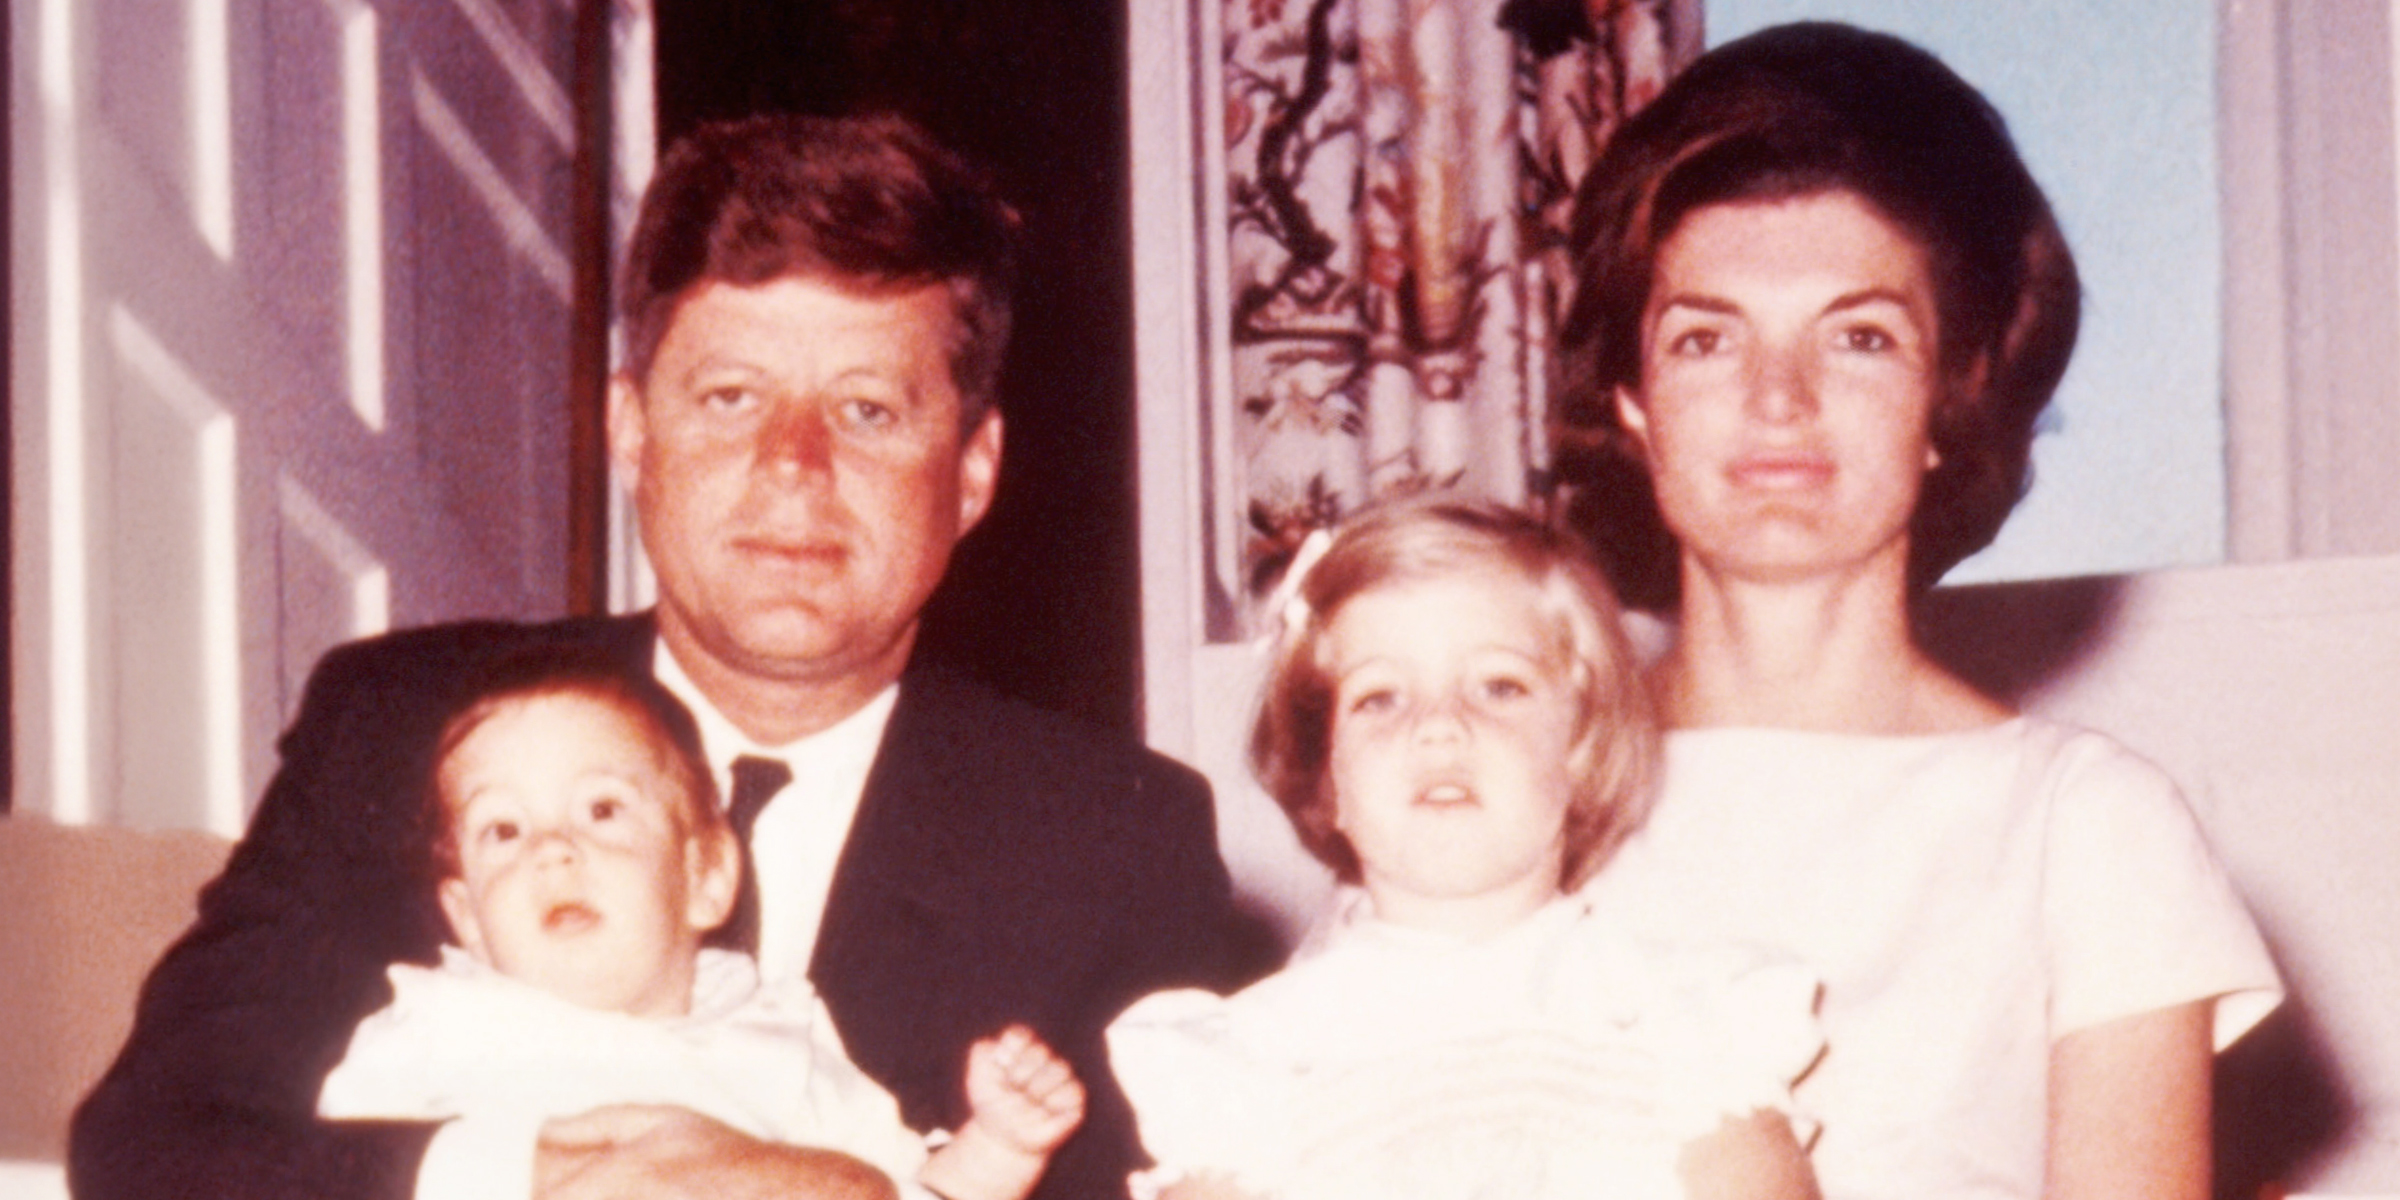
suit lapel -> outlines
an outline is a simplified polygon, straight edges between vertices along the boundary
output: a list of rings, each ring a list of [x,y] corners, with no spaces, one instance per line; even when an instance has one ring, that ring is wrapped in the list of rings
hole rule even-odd
[[[948,789],[941,779],[956,715],[943,681],[916,672],[905,678],[861,797],[859,809],[835,870],[810,974],[822,986],[890,962],[885,948],[894,937],[910,941],[923,934],[922,923],[940,924],[955,914],[958,893],[945,885],[953,874],[942,813]]]

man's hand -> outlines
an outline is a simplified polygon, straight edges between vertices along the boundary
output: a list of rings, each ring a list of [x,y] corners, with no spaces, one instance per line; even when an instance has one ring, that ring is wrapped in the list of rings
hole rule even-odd
[[[834,1151],[759,1141],[717,1121],[675,1106],[609,1106],[545,1123],[537,1152],[534,1200],[763,1200],[776,1197],[815,1200],[898,1200],[895,1186],[878,1169]]]

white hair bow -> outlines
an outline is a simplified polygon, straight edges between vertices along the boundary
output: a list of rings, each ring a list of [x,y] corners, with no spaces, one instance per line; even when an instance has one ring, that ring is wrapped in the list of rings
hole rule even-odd
[[[1320,527],[1308,533],[1295,552],[1282,577],[1265,600],[1264,611],[1280,618],[1280,625],[1272,637],[1262,638],[1261,643],[1270,649],[1299,636],[1305,629],[1312,613],[1302,591],[1306,578],[1329,549],[1333,538],[1331,530]]]

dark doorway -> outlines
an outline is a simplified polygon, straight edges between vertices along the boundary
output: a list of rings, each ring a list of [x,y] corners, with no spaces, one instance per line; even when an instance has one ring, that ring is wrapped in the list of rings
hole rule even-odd
[[[1029,700],[1123,730],[1137,726],[1138,588],[1134,499],[1131,299],[1123,16],[1115,0],[679,0],[657,6],[657,94],[660,137],[670,139],[700,120],[761,111],[832,113],[884,108],[909,114],[956,148],[987,163],[1025,219],[1027,260],[1001,405],[1007,422],[1002,482],[995,507],[962,548],[926,618],[919,653],[934,655]]]

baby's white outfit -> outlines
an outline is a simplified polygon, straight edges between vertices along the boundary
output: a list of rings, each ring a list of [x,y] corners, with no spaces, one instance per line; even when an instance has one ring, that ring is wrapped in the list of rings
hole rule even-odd
[[[1584,892],[1643,936],[1701,943],[1732,939],[1785,952],[1822,973],[1826,1060],[1799,1086],[1799,1102],[1823,1127],[1812,1157],[1827,1200],[2017,1200],[2042,1194],[2050,1046],[2065,1035],[2115,1019],[2214,997],[2215,1044],[2225,1046],[2279,1002],[2279,979],[2250,917],[2212,856],[2179,793],[2163,773],[2104,736],[2029,716],[1981,730],[1921,737],[1882,737],[1746,728],[1682,730],[1667,737],[1664,794],[1650,821]]]
[[[439,968],[397,964],[389,969],[395,999],[359,1024],[344,1058],[323,1084],[318,1111],[327,1118],[449,1121],[429,1153],[417,1195],[450,1197],[529,1197],[539,1128],[546,1121],[617,1103],[683,1106],[759,1138],[843,1151],[887,1172],[907,1195],[928,1196],[913,1183],[927,1153],[923,1139],[902,1125],[895,1099],[851,1062],[820,999],[803,979],[763,986],[749,956],[717,950],[701,951],[689,1015],[658,1020],[580,1006],[499,973],[455,947],[445,947]]]
[[[1215,1172],[1270,1200],[1590,1200],[1681,1200],[1675,1160],[1683,1146],[1733,1116],[1789,1107],[1790,1084],[1822,1047],[1812,1010],[1817,983],[1804,969],[1735,950],[1666,949],[1629,938],[1579,898],[1562,898],[1492,938],[1468,940],[1390,925],[1367,915],[1331,922],[1324,943],[1279,973],[1229,998],[1191,989],[1158,993],[1135,1004],[1108,1031],[1110,1056],[1159,1170],[1135,1176],[1136,1193],[1187,1174]]]

